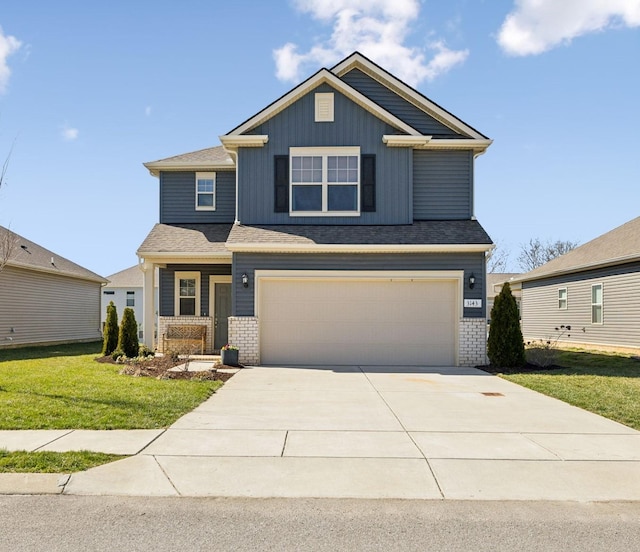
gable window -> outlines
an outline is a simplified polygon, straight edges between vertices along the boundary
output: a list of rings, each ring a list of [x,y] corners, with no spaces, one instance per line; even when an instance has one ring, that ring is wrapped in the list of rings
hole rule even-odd
[[[603,324],[603,288],[602,284],[595,284],[591,286],[591,320],[592,324]]]
[[[175,316],[200,316],[200,272],[175,272]]]
[[[359,216],[360,194],[360,147],[341,147],[339,148],[290,148],[290,213],[299,216]]]
[[[558,291],[558,308],[562,310],[566,310],[568,307],[568,295],[567,288],[559,288]]]
[[[196,210],[215,210],[215,194],[216,172],[196,172]]]
[[[126,306],[129,307],[134,307],[135,305],[135,292],[133,291],[127,291],[126,294]]]

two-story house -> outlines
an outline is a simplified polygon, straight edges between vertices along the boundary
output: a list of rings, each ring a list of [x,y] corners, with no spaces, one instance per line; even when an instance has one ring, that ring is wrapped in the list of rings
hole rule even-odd
[[[240,347],[240,361],[249,364],[473,365],[486,362],[485,255],[493,244],[474,216],[474,160],[492,143],[488,138],[360,54],[354,53],[331,69],[322,69],[219,139],[223,145],[144,164],[160,183],[160,220],[137,251],[145,271],[145,327],[153,327],[154,268],[159,267],[159,336],[170,324],[185,323],[207,325],[208,350],[218,350],[226,341]]]

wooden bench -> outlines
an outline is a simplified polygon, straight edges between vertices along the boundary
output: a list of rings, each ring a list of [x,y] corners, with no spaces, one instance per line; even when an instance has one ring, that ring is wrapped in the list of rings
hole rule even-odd
[[[200,354],[204,354],[206,342],[206,331],[207,329],[205,325],[179,325],[177,324],[168,326],[162,338],[163,342],[163,352],[173,351],[182,354],[194,354],[199,347]]]

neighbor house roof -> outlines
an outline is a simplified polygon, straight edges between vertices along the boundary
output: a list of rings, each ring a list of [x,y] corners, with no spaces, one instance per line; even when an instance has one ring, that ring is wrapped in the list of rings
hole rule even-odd
[[[232,159],[222,146],[217,146],[166,158],[146,163],[143,165],[156,177],[161,170],[187,170],[191,171],[200,169],[204,170],[219,169],[233,169],[235,165]]]
[[[144,274],[139,265],[135,265],[113,274],[107,277],[109,281],[106,287],[143,287],[144,279]]]
[[[516,278],[515,281],[524,281],[540,279],[563,274],[588,270],[596,268],[626,263],[640,260],[640,216],[602,235],[535,269]]]
[[[487,279],[486,292],[488,297],[494,297],[501,290],[496,290],[496,286],[501,286],[506,282],[512,283],[512,282],[516,277],[520,276],[520,273],[487,273]]]
[[[65,276],[102,283],[108,282],[105,278],[17,234],[6,228],[0,226],[0,249],[5,249],[5,244],[9,244],[10,254],[6,265],[9,266]]]
[[[210,257],[231,256],[225,245],[233,224],[165,224],[157,223],[138,249],[137,254],[142,257],[174,257],[178,256],[187,257],[194,257],[205,256]]]

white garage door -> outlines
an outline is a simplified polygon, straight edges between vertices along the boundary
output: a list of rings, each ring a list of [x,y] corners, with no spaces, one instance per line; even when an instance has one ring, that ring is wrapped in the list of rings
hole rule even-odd
[[[334,279],[261,279],[259,291],[258,314],[260,329],[261,362],[267,364],[418,365],[450,366],[456,363],[457,323],[457,280],[348,280]]]

